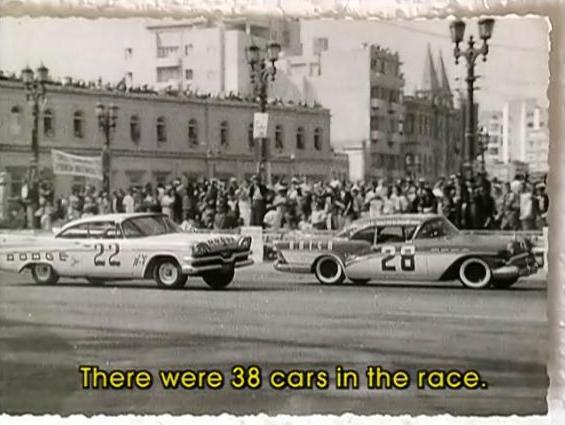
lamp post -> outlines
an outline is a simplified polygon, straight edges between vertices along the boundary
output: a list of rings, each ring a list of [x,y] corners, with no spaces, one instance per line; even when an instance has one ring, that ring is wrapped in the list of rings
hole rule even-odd
[[[28,227],[34,229],[38,228],[39,220],[35,220],[35,213],[39,207],[39,143],[38,139],[39,127],[39,121],[40,103],[46,102],[46,85],[49,80],[49,73],[47,68],[42,64],[37,70],[36,76],[29,66],[22,70],[22,79],[26,96],[26,100],[30,103],[32,110],[33,124],[31,141],[32,159],[30,164],[28,184],[28,205],[27,209],[28,223]]]
[[[462,55],[466,60],[467,70],[467,96],[468,100],[467,111],[467,123],[465,136],[466,140],[465,161],[463,168],[470,178],[473,174],[473,167],[476,156],[475,154],[476,122],[474,97],[475,67],[476,60],[481,54],[485,62],[489,51],[488,40],[491,38],[495,20],[491,18],[479,19],[478,25],[479,29],[479,36],[482,41],[481,47],[475,47],[476,42],[472,35],[469,36],[466,49],[464,50],[459,47],[464,38],[465,29],[466,23],[461,20],[456,20],[450,24],[450,29],[452,41],[455,45],[454,51],[455,63],[459,64],[459,59]]]
[[[265,114],[267,105],[267,93],[269,81],[274,82],[277,70],[275,64],[278,59],[281,48],[279,43],[271,42],[263,49],[254,44],[246,48],[246,55],[247,61],[250,67],[250,77],[254,92],[259,98],[260,106],[260,112]],[[270,183],[271,177],[270,150],[265,136],[260,138],[257,166],[257,173],[261,175],[265,172],[266,167],[267,179]]]
[[[488,147],[490,140],[490,135],[487,130],[483,127],[482,126],[479,136],[479,148],[481,160],[481,171],[484,175],[486,172],[485,156],[485,152],[488,148]]]
[[[103,190],[106,192],[107,196],[110,196],[111,185],[110,181],[111,177],[111,149],[110,144],[112,135],[114,134],[117,123],[117,114],[119,107],[113,104],[111,104],[107,107],[101,103],[97,103],[96,108],[96,114],[98,121],[99,130],[103,132],[104,136],[104,143],[102,151],[103,184]]]

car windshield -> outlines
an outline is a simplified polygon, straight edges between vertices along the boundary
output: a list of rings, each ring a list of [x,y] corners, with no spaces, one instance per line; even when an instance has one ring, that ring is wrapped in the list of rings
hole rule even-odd
[[[450,221],[443,217],[431,220],[430,220],[423,224],[418,233],[415,239],[430,239],[444,237],[450,237],[454,236],[460,232]]]
[[[157,215],[155,216],[149,216],[135,217],[124,221],[122,226],[126,237],[134,237],[153,236],[181,232],[177,225],[170,220],[167,216],[161,215]]]

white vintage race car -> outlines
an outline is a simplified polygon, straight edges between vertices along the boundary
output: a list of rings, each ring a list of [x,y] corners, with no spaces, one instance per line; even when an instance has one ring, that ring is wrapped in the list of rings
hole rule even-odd
[[[245,236],[206,234],[183,232],[166,215],[149,213],[95,215],[68,223],[53,236],[0,235],[0,269],[18,272],[30,270],[35,281],[41,284],[55,284],[60,277],[85,278],[91,283],[100,284],[106,281],[141,279],[154,279],[160,288],[179,288],[185,286],[188,276],[201,276],[208,285],[215,289],[224,288],[232,282],[236,268],[250,265],[254,262],[250,257],[251,237]]]

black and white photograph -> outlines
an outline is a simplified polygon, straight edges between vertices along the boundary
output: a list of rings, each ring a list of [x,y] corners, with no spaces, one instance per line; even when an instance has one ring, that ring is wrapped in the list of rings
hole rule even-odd
[[[0,414],[71,414],[311,415],[318,414],[506,416],[547,414],[549,337],[547,317],[549,212],[549,22],[544,16],[483,16],[420,20],[307,19],[280,15],[162,18],[0,16]]]

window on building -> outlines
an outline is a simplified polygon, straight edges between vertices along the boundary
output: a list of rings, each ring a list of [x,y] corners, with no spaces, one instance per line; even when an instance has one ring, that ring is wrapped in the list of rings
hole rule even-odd
[[[248,124],[247,131],[248,147],[250,151],[253,151],[255,146],[254,133],[253,135],[254,131],[253,122],[252,122]]]
[[[189,146],[194,147],[198,146],[199,142],[198,137],[198,124],[196,120],[197,119],[190,119],[188,125],[188,138]]]
[[[84,136],[84,115],[82,111],[77,111],[74,113],[73,120],[73,131],[74,137],[79,138],[83,138]]]
[[[324,37],[318,37],[313,39],[313,48],[314,54],[318,54],[324,51],[328,51],[328,38]]]
[[[192,80],[193,78],[193,70],[191,69],[186,69],[185,72],[185,79],[188,80]]]
[[[132,141],[136,143],[139,142],[140,138],[140,120],[138,115],[132,115],[130,119],[130,137]]]
[[[157,67],[157,82],[161,83],[179,79],[181,75],[181,66],[166,66],[164,67]]]
[[[22,111],[20,107],[18,106],[14,106],[11,108],[10,125],[10,133],[15,136],[20,135],[22,132]]]
[[[50,109],[46,109],[43,114],[43,132],[44,136],[49,137],[53,137],[55,133],[54,130],[54,115],[52,110]]]
[[[229,126],[227,121],[222,121],[220,125],[220,146],[224,147],[229,145]]]
[[[319,151],[322,150],[322,138],[323,132],[322,134],[322,129],[318,127],[314,131],[314,148]]]
[[[303,150],[305,146],[304,139],[304,128],[300,126],[297,128],[296,135],[296,148],[300,150]]]
[[[380,59],[378,62],[378,68],[379,72],[384,74],[386,69],[386,63],[384,59]]]
[[[193,48],[193,47],[192,43],[188,43],[190,44],[185,45],[185,56],[188,56],[192,50]]]
[[[279,150],[279,151],[283,150],[284,146],[284,136],[283,129],[282,125],[276,125],[275,130],[275,149]]]
[[[163,143],[167,141],[166,127],[166,122],[164,117],[161,116],[157,118],[156,127],[156,131],[157,141],[161,143]]]

